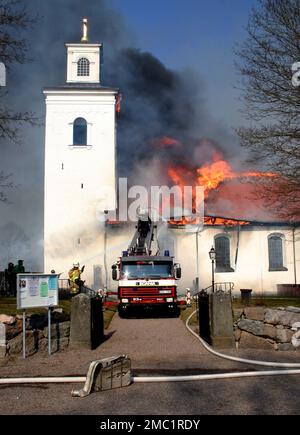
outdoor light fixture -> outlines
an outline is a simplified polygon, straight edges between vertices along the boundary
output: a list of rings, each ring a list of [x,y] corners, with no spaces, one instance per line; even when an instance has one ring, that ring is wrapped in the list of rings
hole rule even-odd
[[[213,246],[209,252],[209,256],[212,261],[215,261],[216,259],[216,252]]]
[[[212,263],[212,291],[214,294],[215,284],[214,276],[215,270],[215,266],[214,268],[216,257],[216,252],[213,246],[209,252],[209,256]]]

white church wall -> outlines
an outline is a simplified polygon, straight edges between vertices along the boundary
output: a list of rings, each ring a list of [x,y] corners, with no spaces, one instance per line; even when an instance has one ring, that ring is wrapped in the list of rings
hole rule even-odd
[[[209,251],[214,244],[214,237],[219,234],[227,234],[230,236],[231,258],[231,267],[235,270],[232,272],[215,273],[215,282],[233,282],[235,286],[235,292],[240,292],[240,289],[251,289],[257,293],[276,293],[278,284],[294,284],[294,265],[292,235],[292,231],[289,227],[271,226],[269,227],[245,227],[241,229],[239,247],[236,266],[235,259],[237,244],[237,229],[229,228],[224,229],[216,227],[207,227],[199,235],[199,283],[200,289],[210,286],[212,281],[211,262],[209,258]],[[175,244],[176,248],[176,261],[181,262],[183,278],[180,283],[181,288],[193,287],[195,278],[197,274],[196,259],[196,235],[187,233],[183,230],[171,230],[176,240]],[[285,251],[287,271],[269,272],[268,240],[268,236],[274,233],[283,234],[285,237]],[[299,238],[296,242],[297,268],[298,279],[300,276],[300,243]]]
[[[256,293],[270,294],[277,293],[277,284],[294,284],[294,268],[292,234],[291,229],[278,227],[261,228],[256,226],[249,228],[242,228],[240,235],[240,240],[237,264],[232,262],[233,272],[215,274],[215,282],[233,282],[235,291],[239,294],[241,289],[251,289]],[[118,259],[123,251],[127,249],[135,230],[134,224],[117,227],[112,226],[105,229],[103,224],[93,228],[89,233],[88,229],[83,237],[80,245],[74,245],[72,249],[59,247],[53,252],[52,265],[57,272],[64,272],[61,278],[67,278],[67,272],[75,260],[86,266],[85,272],[83,276],[89,286],[95,287],[95,267],[99,267],[101,271],[101,284],[104,288],[106,282],[109,289],[116,290],[118,283],[111,280],[111,267]],[[197,275],[196,256],[196,235],[180,230],[170,229],[163,234],[174,241],[175,261],[180,263],[182,268],[182,278],[178,283],[179,293],[184,294],[187,288],[194,289],[195,279]],[[225,232],[231,234],[231,257],[235,259],[237,238],[237,231],[233,229],[207,228],[199,234],[199,288],[203,289],[211,285],[211,263],[208,253],[214,242],[214,237]],[[274,233],[285,234],[286,244],[287,271],[275,272],[269,272],[268,245],[268,236]],[[298,239],[296,243],[297,263],[297,273],[300,277],[300,243]],[[105,248],[105,232],[106,230],[106,251]],[[93,236],[97,232],[97,237]]]
[[[116,97],[119,91],[97,86],[100,81],[100,44],[67,44],[67,87],[45,89],[46,107],[44,238],[44,271],[49,272],[53,269],[64,278],[68,278],[68,270],[78,261],[87,267],[83,276],[87,285],[94,288],[100,285],[113,289],[117,289],[117,283],[111,281],[111,265],[115,263],[123,250],[127,249],[134,233],[134,224],[106,227],[99,219],[99,213],[117,208],[116,197]],[[226,234],[230,242],[230,264],[232,272],[223,273],[216,271],[215,282],[234,282],[236,292],[243,288],[248,288],[258,293],[275,293],[277,284],[293,284],[295,279],[293,244],[293,234],[290,226],[242,226],[240,233],[233,227],[206,227],[199,235],[198,253],[199,263],[199,289],[207,288],[211,283],[211,264],[208,253],[215,242],[215,237],[221,234]],[[194,289],[197,269],[196,235],[179,229],[169,229],[165,226],[158,229],[163,251],[168,250],[182,266],[182,278],[178,283],[180,292],[184,292],[187,287]],[[272,233],[282,234],[284,239],[284,265],[287,271],[269,272],[268,238]],[[84,118],[87,122],[87,146],[76,146],[73,142],[73,124],[76,118]],[[82,56],[90,61],[90,74],[85,76],[77,75],[77,62]],[[300,276],[300,231],[296,235],[296,259],[298,280]]]
[[[97,211],[112,210],[116,209],[115,162],[115,150],[116,146],[115,127],[115,94],[80,93],[71,95],[47,92],[46,97],[47,110],[46,123],[45,181],[44,235],[45,241],[45,270],[51,269],[53,262],[53,252],[73,250],[81,243],[81,238],[86,237],[97,239],[98,230]],[[88,125],[88,146],[73,147],[73,122],[78,117],[86,118]],[[106,188],[110,189],[111,193],[107,194]]]

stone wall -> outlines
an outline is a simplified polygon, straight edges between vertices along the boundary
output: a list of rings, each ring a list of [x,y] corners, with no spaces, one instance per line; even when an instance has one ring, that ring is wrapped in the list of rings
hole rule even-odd
[[[2,337],[0,348],[0,358],[20,354],[23,350],[23,325],[22,316],[3,316],[2,314],[0,325],[1,325]],[[40,351],[47,351],[48,347],[48,321],[47,314],[43,315],[34,315],[26,316],[26,353],[28,356]],[[51,347],[52,353],[67,348],[69,344],[70,330],[70,325],[69,316],[59,311],[54,310],[51,319]]]
[[[272,309],[261,307],[249,307],[247,308],[234,310],[234,319],[235,339],[238,348],[254,348],[285,351],[292,350],[300,350],[300,308],[292,307]]]

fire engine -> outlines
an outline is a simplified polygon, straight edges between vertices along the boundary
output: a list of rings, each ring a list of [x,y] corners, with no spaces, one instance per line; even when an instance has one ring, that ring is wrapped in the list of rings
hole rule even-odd
[[[112,276],[113,280],[119,281],[118,288],[119,305],[118,309],[120,317],[125,317],[131,311],[137,308],[150,309],[156,309],[161,308],[170,312],[177,316],[179,315],[177,295],[177,285],[176,281],[181,278],[181,270],[180,265],[174,263],[174,258],[170,256],[170,252],[165,250],[162,256],[158,250],[156,255],[152,255],[151,246],[154,239],[154,234],[157,227],[150,218],[150,216],[139,218],[134,236],[128,250],[123,252],[121,257],[117,263],[112,266]]]

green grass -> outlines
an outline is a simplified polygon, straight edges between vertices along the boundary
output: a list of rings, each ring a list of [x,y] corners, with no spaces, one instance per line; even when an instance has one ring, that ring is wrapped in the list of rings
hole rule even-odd
[[[14,316],[18,314],[22,314],[22,310],[17,310],[16,303],[16,298],[0,298],[0,314],[4,314]],[[70,314],[71,310],[71,300],[61,300],[58,306],[58,308],[62,308],[63,310],[66,314]],[[45,308],[33,308],[31,309],[26,310],[27,315],[28,314],[45,314],[46,310]]]
[[[117,308],[115,307],[106,307],[103,313],[104,317],[104,327],[106,330],[109,326],[111,321],[117,310]]]
[[[300,298],[284,298],[272,297],[263,296],[259,297],[255,297],[251,298],[249,306],[244,303],[243,303],[241,299],[234,299],[233,302],[233,308],[243,308],[248,306],[253,307],[262,307],[273,308],[293,306],[296,307],[300,307]]]
[[[0,314],[4,314],[14,316],[18,314],[22,314],[22,310],[17,310],[16,305],[16,298],[10,298],[0,298]],[[113,317],[116,312],[117,308],[113,307],[109,307],[104,309],[104,325],[105,329],[107,329]],[[61,300],[59,303],[58,308],[62,308],[65,314],[70,315],[71,313],[71,300]],[[34,308],[36,309],[30,309],[26,310],[26,314],[46,314],[46,308]]]
[[[185,325],[187,318],[196,310],[196,304],[194,303],[190,306],[192,307],[188,307],[185,309],[181,309],[180,319],[184,322]],[[198,321],[196,313],[191,319],[189,323],[191,325],[198,325]]]

